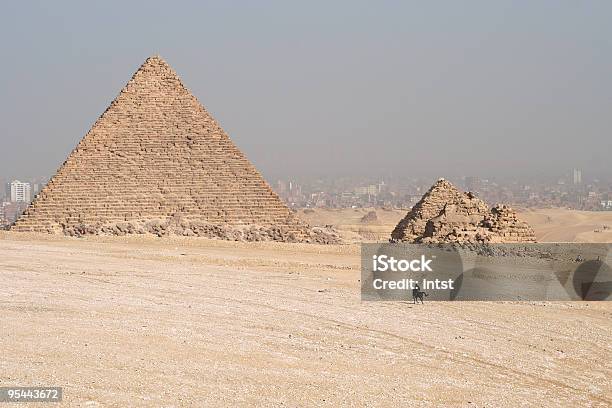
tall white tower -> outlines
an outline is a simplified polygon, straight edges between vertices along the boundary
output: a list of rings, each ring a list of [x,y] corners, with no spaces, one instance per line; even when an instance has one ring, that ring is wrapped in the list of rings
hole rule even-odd
[[[24,183],[17,180],[11,182],[11,202],[24,202],[29,203],[31,198],[31,187],[29,183]]]
[[[582,179],[581,170],[577,169],[573,169],[573,184],[576,185],[580,184],[582,183]]]

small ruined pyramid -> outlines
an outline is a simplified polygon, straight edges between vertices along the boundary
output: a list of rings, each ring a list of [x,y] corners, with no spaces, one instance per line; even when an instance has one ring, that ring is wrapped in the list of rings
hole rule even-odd
[[[519,219],[516,214],[510,207],[503,205],[497,205],[491,209],[482,201],[469,192],[462,192],[445,179],[439,179],[424,195],[421,199],[397,225],[391,235],[391,242],[430,243],[468,243],[489,242],[493,243],[512,242],[535,242],[535,235],[533,229],[527,224]]]
[[[359,222],[362,224],[380,224],[377,213],[375,210],[373,210],[368,212],[368,213],[361,217]]]
[[[183,235],[200,235],[231,239],[309,240],[310,229],[295,217],[214,119],[182,83],[177,75],[163,59],[155,56],[146,60],[69,156],[53,178],[13,226],[11,230],[57,233],[76,235],[104,233],[116,234],[153,232],[159,236],[174,232]]]

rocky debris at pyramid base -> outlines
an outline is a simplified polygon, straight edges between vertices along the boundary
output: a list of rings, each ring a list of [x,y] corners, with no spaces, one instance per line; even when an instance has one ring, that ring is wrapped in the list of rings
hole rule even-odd
[[[199,221],[187,221],[171,218],[164,220],[159,219],[151,220],[141,220],[102,224],[77,224],[63,227],[61,233],[68,236],[79,237],[91,235],[116,236],[137,235],[154,235],[159,237],[172,236],[201,237],[212,239],[249,242],[270,241],[296,243],[335,244],[342,243],[339,235],[333,228],[311,227],[305,226],[299,229],[289,225],[275,226],[247,225],[213,224]]]
[[[518,218],[517,214],[509,207],[505,205],[497,205],[491,209],[482,201],[469,192],[462,192],[445,179],[439,179],[422,198],[398,224],[392,233],[390,242],[429,243],[456,243],[460,244],[477,243],[523,243],[536,242],[535,234],[532,228],[526,223]]]

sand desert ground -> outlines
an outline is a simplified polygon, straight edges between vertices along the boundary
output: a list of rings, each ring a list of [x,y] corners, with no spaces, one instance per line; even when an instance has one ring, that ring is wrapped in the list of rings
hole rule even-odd
[[[43,385],[64,387],[64,406],[464,406],[583,406],[606,407],[612,405],[612,305],[608,302],[427,302],[423,307],[401,302],[360,302],[359,245],[324,245],[226,242],[197,238],[109,237],[74,238],[3,231],[0,235],[0,271],[4,282],[0,289],[2,359],[0,363],[0,385]],[[559,236],[566,227],[553,210],[534,214],[534,219],[543,218],[548,229],[533,225],[550,236]],[[603,219],[587,220],[579,213],[570,229],[578,237]],[[352,216],[333,223],[332,210],[322,212],[331,224],[355,221],[354,210],[342,210]],[[381,224],[387,224],[387,214],[379,209]]]
[[[519,211],[519,216],[533,227],[539,242],[612,242],[612,212],[599,211],[601,212],[571,210],[559,208],[550,208],[546,209],[527,209]],[[374,208],[338,209],[302,209],[298,211],[299,216],[312,225],[334,225],[341,233],[344,239],[350,242],[386,240],[395,226],[406,214],[407,210]],[[365,223],[360,220],[371,211],[375,211],[379,221],[372,223]]]

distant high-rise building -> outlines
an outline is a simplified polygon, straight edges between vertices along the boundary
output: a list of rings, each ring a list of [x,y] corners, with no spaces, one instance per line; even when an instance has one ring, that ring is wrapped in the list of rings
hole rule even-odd
[[[372,185],[356,187],[354,190],[355,194],[360,195],[367,195],[376,196],[378,193],[378,185],[376,185],[372,184]]]
[[[477,177],[466,177],[465,180],[465,186],[467,191],[476,193],[480,192],[481,186],[481,180]]]
[[[31,199],[31,187],[29,183],[24,183],[17,180],[11,182],[11,202],[23,202],[28,203]]]
[[[573,169],[573,184],[576,185],[581,184],[582,182],[582,177],[581,170],[577,169]]]
[[[384,180],[380,180],[382,181],[378,184],[378,193],[385,193],[387,189],[387,184],[385,184]]]

